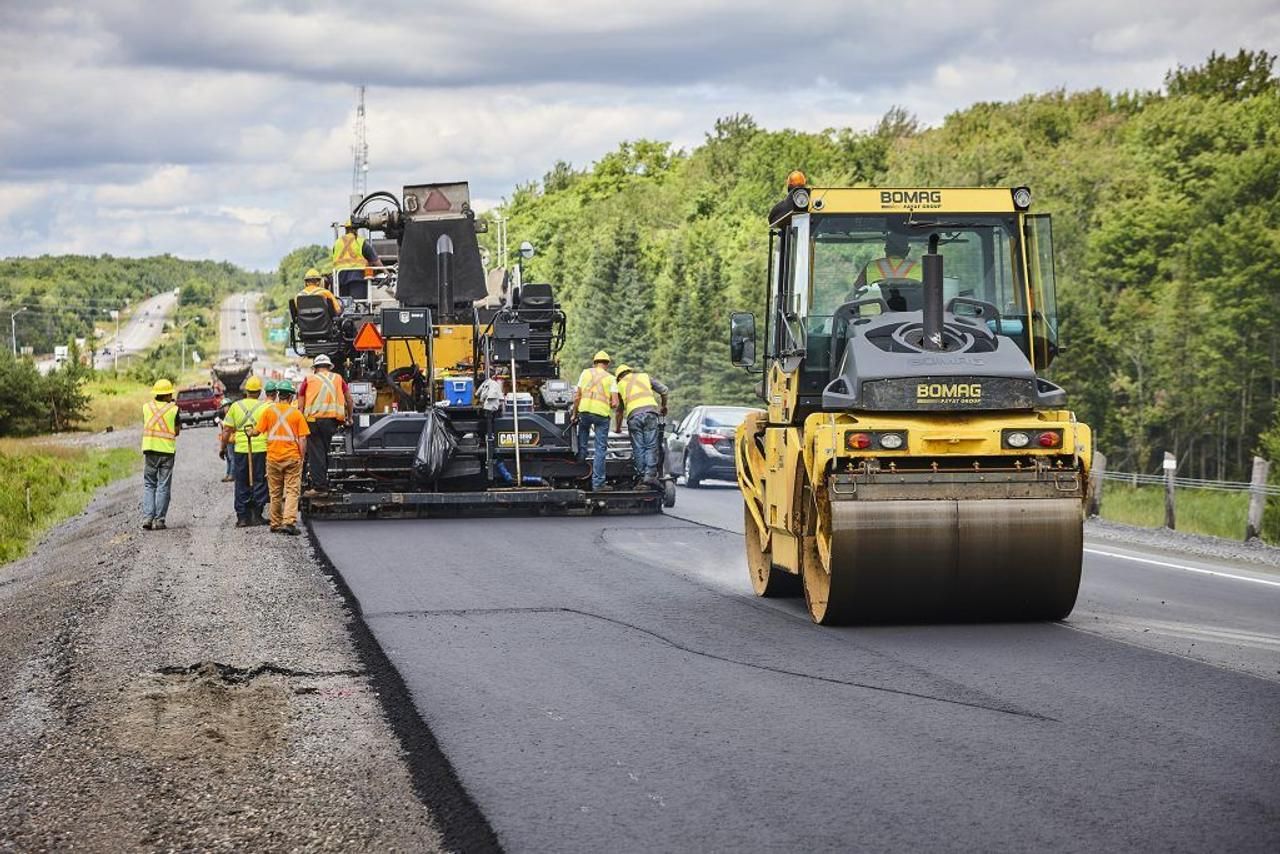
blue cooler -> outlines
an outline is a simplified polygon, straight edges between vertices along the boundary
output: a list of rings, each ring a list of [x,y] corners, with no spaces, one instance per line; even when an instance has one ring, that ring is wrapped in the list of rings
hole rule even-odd
[[[444,378],[444,390],[445,396],[450,406],[469,406],[473,404],[474,390],[474,379],[469,378]]]

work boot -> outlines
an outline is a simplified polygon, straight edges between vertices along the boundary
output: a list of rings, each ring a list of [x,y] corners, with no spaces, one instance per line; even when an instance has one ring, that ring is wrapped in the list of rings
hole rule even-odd
[[[159,518],[154,521],[153,530],[166,530],[166,525],[165,521],[163,518]]]
[[[235,481],[233,475],[226,475],[222,478],[222,482],[226,483]]]
[[[241,528],[248,527],[253,523],[247,518],[242,516],[237,518],[235,525],[236,528]]]
[[[287,535],[295,536],[300,535],[300,531],[295,525],[291,524],[285,526],[280,530]]]
[[[315,488],[309,488],[301,493],[303,498],[312,498],[319,497],[325,494],[328,491]]]
[[[142,524],[142,528],[145,530],[153,530],[153,520],[151,517],[147,517]]]
[[[270,526],[270,533],[276,534],[283,533],[283,528],[279,526]]]
[[[270,524],[260,509],[259,508],[251,518],[251,525],[256,526],[262,526]]]

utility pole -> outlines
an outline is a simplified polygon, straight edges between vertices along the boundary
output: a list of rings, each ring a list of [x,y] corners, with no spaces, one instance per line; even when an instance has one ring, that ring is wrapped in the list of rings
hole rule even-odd
[[[13,356],[16,358],[18,352],[16,342],[16,316],[26,311],[28,307],[24,306],[11,313],[11,340]]]
[[[119,353],[121,344],[120,339],[120,331],[119,320],[120,314],[119,310],[111,310],[110,315],[115,321],[116,328],[113,349],[113,372],[118,373],[118,367]]]
[[[366,133],[365,86],[361,85],[358,89],[358,101],[354,125],[354,139],[352,147],[353,157],[352,190],[353,206],[367,194],[367,180],[369,167],[367,138]]]

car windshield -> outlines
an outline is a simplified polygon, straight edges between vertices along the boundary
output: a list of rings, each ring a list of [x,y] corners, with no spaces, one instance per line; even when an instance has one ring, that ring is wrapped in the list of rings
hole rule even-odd
[[[201,389],[197,389],[183,390],[179,392],[178,399],[183,400],[203,399],[213,397],[215,393],[212,389],[205,388]]]
[[[737,427],[744,419],[746,414],[752,410],[744,408],[712,408],[707,410],[703,420],[703,425],[708,428],[730,428]]]

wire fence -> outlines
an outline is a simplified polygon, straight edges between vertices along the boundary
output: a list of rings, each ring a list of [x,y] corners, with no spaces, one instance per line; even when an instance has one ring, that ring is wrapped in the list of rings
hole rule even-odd
[[[1258,491],[1267,496],[1280,496],[1280,485],[1267,484],[1257,485],[1245,482],[1210,480],[1182,477],[1173,477],[1173,487],[1180,489],[1199,489],[1232,492],[1249,492]],[[1101,476],[1103,480],[1133,485],[1150,485],[1162,487],[1166,485],[1166,477],[1162,474],[1129,473],[1116,471],[1104,471]]]

